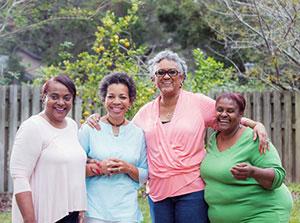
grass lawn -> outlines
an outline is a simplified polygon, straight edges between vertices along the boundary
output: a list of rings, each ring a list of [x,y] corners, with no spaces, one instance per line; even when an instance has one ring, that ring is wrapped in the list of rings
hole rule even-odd
[[[289,187],[290,191],[293,192],[294,198],[294,204],[290,221],[289,223],[300,223],[300,184],[290,184]],[[149,209],[147,201],[147,198],[139,197],[140,207],[143,213],[144,219],[144,223],[149,223],[151,222],[150,219]],[[11,219],[10,212],[2,212],[4,213],[0,213],[0,223],[11,223]]]
[[[11,216],[10,212],[3,212],[1,213],[0,214],[0,222],[3,223],[11,223]]]

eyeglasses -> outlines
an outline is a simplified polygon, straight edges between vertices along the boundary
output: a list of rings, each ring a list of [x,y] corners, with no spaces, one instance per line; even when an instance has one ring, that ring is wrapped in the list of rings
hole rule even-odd
[[[156,71],[155,74],[157,77],[161,77],[161,78],[165,76],[167,73],[170,77],[174,77],[177,76],[180,72],[175,69],[170,69],[166,70],[164,69],[160,69]]]

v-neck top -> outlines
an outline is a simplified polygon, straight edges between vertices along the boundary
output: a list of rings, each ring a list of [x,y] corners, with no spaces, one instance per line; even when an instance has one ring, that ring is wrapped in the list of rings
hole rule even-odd
[[[231,223],[250,222],[264,222],[269,223],[278,222],[288,222],[290,212],[292,205],[291,195],[287,188],[283,183],[285,176],[285,170],[282,168],[280,158],[274,146],[270,142],[270,150],[261,155],[258,150],[259,144],[259,140],[253,141],[253,130],[247,127],[235,144],[221,152],[217,147],[216,136],[216,132],[212,134],[207,149],[207,154],[201,165],[201,174],[206,183],[205,194],[205,199],[209,207],[208,212],[209,218],[212,223],[217,222]],[[231,174],[230,169],[237,164],[245,162],[257,167],[266,168],[273,168],[275,176],[271,190],[266,190],[253,178],[248,178],[245,180],[237,180]]]
[[[147,154],[149,169],[149,194],[152,200],[157,201],[170,197],[189,193],[202,190],[204,189],[204,183],[200,177],[199,168],[201,162],[205,155],[204,143],[205,131],[207,127],[212,127],[215,119],[215,101],[212,99],[202,94],[195,94],[181,89],[179,96],[171,121],[163,125],[159,117],[159,108],[160,96],[143,106],[134,117],[133,121],[144,130],[146,139],[147,149]]]

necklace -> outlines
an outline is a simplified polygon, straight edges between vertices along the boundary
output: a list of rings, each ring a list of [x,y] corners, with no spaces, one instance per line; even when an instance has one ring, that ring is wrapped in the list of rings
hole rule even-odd
[[[125,123],[125,117],[120,124],[114,124],[107,116],[107,119],[108,123],[114,127],[119,127]]]

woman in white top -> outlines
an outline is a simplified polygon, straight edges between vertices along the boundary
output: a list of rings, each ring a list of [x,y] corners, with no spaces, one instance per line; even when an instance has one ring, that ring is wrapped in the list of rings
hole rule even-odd
[[[72,107],[76,94],[76,89],[74,84],[70,78],[64,75],[60,75],[47,81],[42,88],[42,95],[44,106],[44,110],[37,115],[34,115],[22,123],[17,133],[13,147],[10,164],[11,175],[13,179],[14,191],[12,214],[12,223],[52,223],[56,222],[63,223],[75,223],[79,222],[79,212],[86,209],[85,169],[86,159],[86,155],[79,143],[77,132],[77,125],[74,120],[66,116]]]

